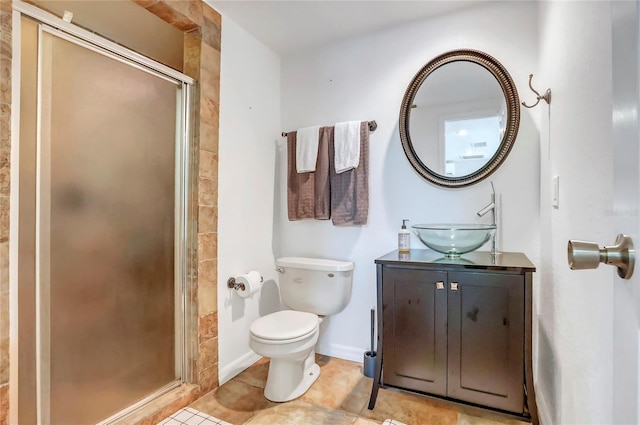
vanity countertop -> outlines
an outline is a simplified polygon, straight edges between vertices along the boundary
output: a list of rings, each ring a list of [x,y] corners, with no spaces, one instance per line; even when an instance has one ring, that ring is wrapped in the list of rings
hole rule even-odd
[[[533,272],[536,270],[535,266],[523,253],[513,252],[504,252],[495,256],[495,259],[489,252],[481,251],[476,251],[468,253],[457,259],[450,259],[445,257],[441,254],[431,250],[425,249],[412,249],[407,253],[401,253],[397,249],[375,260],[376,264],[403,266],[420,266],[431,265],[443,268],[460,269],[458,268],[484,270],[506,270],[520,272],[526,271]]]

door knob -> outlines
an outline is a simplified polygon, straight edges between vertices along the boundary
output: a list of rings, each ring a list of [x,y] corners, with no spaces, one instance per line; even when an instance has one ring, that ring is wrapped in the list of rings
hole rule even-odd
[[[598,267],[600,262],[618,267],[618,275],[624,279],[629,279],[633,275],[635,260],[635,252],[633,243],[631,237],[623,234],[619,234],[616,239],[614,246],[606,246],[600,249],[596,243],[592,242],[576,240],[569,240],[567,249],[569,266],[572,270],[585,269],[594,269]]]

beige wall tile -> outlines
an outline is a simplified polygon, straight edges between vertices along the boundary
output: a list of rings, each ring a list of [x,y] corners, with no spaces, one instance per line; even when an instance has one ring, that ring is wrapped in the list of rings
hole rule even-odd
[[[215,99],[209,97],[205,95],[201,92],[200,101],[200,113],[199,115],[201,122],[210,125],[218,125],[219,119],[219,101]]]
[[[9,337],[8,332],[0,333],[0,385],[5,384],[9,382],[9,368],[10,364],[9,349]],[[0,314],[0,325],[4,327],[7,331],[9,328],[9,324],[8,315],[8,311],[2,311]],[[6,295],[2,294],[3,297],[6,296],[8,297],[8,290]]]
[[[205,51],[211,51],[210,58],[202,58],[201,69],[201,83],[202,93],[206,94],[207,99],[219,102],[220,82],[220,52],[207,47],[202,50]]]
[[[198,311],[199,315],[202,315],[210,313],[217,313],[217,287],[215,286],[215,282],[211,283],[203,284],[201,280],[199,280],[198,293]]]
[[[202,27],[203,23],[203,4],[201,1],[193,0],[164,0],[176,13],[183,16],[196,25]]]
[[[9,284],[9,242],[5,241],[0,243],[0,290],[8,290]]]
[[[213,180],[217,178],[218,174],[218,155],[217,153],[201,150],[200,154],[199,173],[200,177]]]
[[[213,260],[200,261],[198,265],[198,278],[199,286],[216,286],[217,274],[217,259],[211,259]]]
[[[9,198],[4,196],[0,196],[0,243],[9,241],[9,215],[10,214],[9,207]]]
[[[183,63],[183,73],[199,81],[200,75],[200,56],[190,58],[186,58]],[[195,91],[199,99],[199,89],[197,86]],[[197,105],[198,110],[200,105]]]
[[[220,51],[221,45],[221,29],[220,25],[207,19],[203,19],[202,34],[203,42],[212,47]]]
[[[203,17],[209,20],[220,27],[221,25],[221,15],[216,11],[205,3],[204,5],[203,3]]]
[[[218,211],[217,207],[203,206],[199,207],[198,228],[198,233],[204,233],[217,232],[217,225]]]
[[[5,55],[0,55],[0,105],[11,105],[11,58]]]
[[[217,197],[218,193],[217,180],[199,178],[199,205],[204,206],[217,206]]]
[[[189,31],[198,28],[198,24],[192,21],[188,17],[174,9],[171,4],[175,1],[173,0],[161,0],[149,5],[145,8],[166,22],[183,31]]]
[[[213,152],[218,152],[219,130],[219,122],[217,118],[213,124],[201,123],[200,126],[200,149]]]
[[[200,261],[208,260],[217,258],[217,233],[202,233],[198,235],[198,247],[199,253],[198,253]]]
[[[218,365],[217,364],[205,369],[201,369],[199,376],[200,389],[203,394],[207,393],[212,390],[217,388],[219,386]]]
[[[11,25],[12,15],[10,10],[6,10],[0,9],[0,55],[4,55],[10,58],[12,57],[11,30]]]
[[[217,313],[210,313],[199,317],[199,331],[200,343],[204,342],[210,339],[218,336],[218,324]]]
[[[10,0],[4,0],[0,1],[0,10],[7,11],[11,11],[12,9],[12,1]]]
[[[9,150],[11,145],[11,106],[7,104],[0,104],[0,150]]]
[[[193,59],[197,59],[199,63],[200,51],[200,47],[201,39],[200,30],[197,29],[184,33],[184,43],[183,50],[184,60]]]
[[[6,149],[0,149],[0,195],[9,196],[10,192],[10,150]]]
[[[218,338],[213,338],[209,340],[204,342],[199,345],[199,364],[201,369],[206,369],[212,367],[218,363]]]
[[[5,425],[8,423],[9,407],[9,385],[8,384],[0,386],[0,425]]]
[[[204,43],[201,46],[201,56],[202,68],[210,72],[214,77],[220,75],[220,61],[221,56],[220,49],[211,46]],[[219,84],[219,81],[216,81],[216,84]]]

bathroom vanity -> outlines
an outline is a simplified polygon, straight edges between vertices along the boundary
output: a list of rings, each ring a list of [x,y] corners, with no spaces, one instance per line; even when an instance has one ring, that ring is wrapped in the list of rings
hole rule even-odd
[[[538,418],[533,385],[532,358],[532,277],[535,267],[523,253],[504,253],[494,256],[487,252],[471,252],[457,259],[449,259],[432,250],[412,250],[408,253],[392,252],[375,260],[377,269],[378,353],[369,409],[374,409],[379,387],[390,386],[503,411],[538,424]]]

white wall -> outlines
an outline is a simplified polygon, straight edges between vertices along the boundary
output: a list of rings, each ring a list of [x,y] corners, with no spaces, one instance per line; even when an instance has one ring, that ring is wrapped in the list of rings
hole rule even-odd
[[[397,233],[404,218],[410,219],[412,224],[423,222],[489,222],[489,216],[478,219],[475,213],[489,202],[491,189],[489,180],[493,180],[503,203],[502,250],[524,252],[536,265],[539,261],[539,141],[531,110],[522,109],[520,132],[513,149],[503,166],[486,181],[468,188],[449,190],[435,186],[422,179],[411,167],[402,150],[398,130],[398,116],[402,97],[414,74],[432,58],[446,51],[461,48],[471,48],[481,50],[495,57],[509,70],[524,101],[533,97],[527,86],[529,73],[537,73],[537,5],[533,2],[498,2],[412,24],[335,44],[282,59],[282,130],[286,131],[310,125],[332,125],[336,122],[350,120],[377,120],[378,129],[370,138],[370,204],[368,225],[360,227],[335,227],[328,221],[307,220],[289,223],[286,213],[286,149],[279,149],[279,182],[277,196],[276,227],[280,241],[275,246],[274,256],[313,256],[355,261],[353,297],[346,310],[324,322],[319,345],[319,353],[360,361],[369,343],[369,311],[376,303],[374,259],[397,248]],[[413,235],[411,248],[424,248]]]
[[[551,86],[553,93],[551,108],[541,107],[541,241],[540,284],[537,303],[539,311],[538,378],[537,395],[545,423],[580,424],[614,424],[612,413],[612,347],[613,267],[603,267],[596,270],[570,271],[567,264],[566,246],[569,239],[581,239],[611,245],[615,237],[607,212],[612,208],[612,202],[611,81],[611,22],[608,2],[554,2],[540,2],[540,74],[536,78],[542,91]],[[560,208],[554,209],[551,203],[551,185],[554,174],[560,176]]]
[[[272,252],[275,174],[276,164],[276,143],[280,130],[280,57],[273,52],[227,17],[223,15],[221,65],[219,161],[218,268],[219,371],[221,384],[260,358],[249,349],[249,328],[252,320],[281,308],[275,280],[274,259]],[[250,298],[242,299],[226,287],[228,277],[246,273],[252,270],[260,271],[265,280],[262,291]]]
[[[396,248],[396,233],[403,218],[417,222],[476,221],[475,213],[489,201],[489,180],[465,189],[447,190],[428,184],[412,170],[401,149],[398,133],[398,108],[406,87],[417,70],[435,55],[457,48],[473,48],[489,53],[503,63],[515,79],[521,99],[531,103],[534,98],[527,85],[529,72],[535,74],[534,85],[541,91],[553,88],[553,105],[521,110],[521,127],[515,147],[505,163],[492,177],[503,203],[502,250],[525,252],[536,265],[534,302],[539,321],[534,321],[534,352],[537,396],[544,424],[613,423],[612,308],[612,267],[580,272],[567,269],[566,242],[571,238],[594,240],[602,244],[612,242],[611,220],[606,216],[612,205],[610,14],[608,2],[499,2],[360,38],[356,38],[283,59],[281,75],[278,57],[225,17],[223,35],[221,105],[219,241],[219,273],[220,369],[222,383],[256,359],[247,346],[249,324],[257,317],[279,308],[273,259],[285,255],[315,256],[355,261],[353,300],[344,312],[325,321],[319,352],[359,361],[368,344],[368,310],[375,305],[375,258]],[[335,227],[326,221],[288,222],[286,215],[286,150],[279,133],[313,124],[327,125],[351,119],[377,120],[379,128],[371,137],[369,224],[361,227]],[[261,270],[268,282],[260,295],[242,302],[224,287],[227,278],[252,269]],[[551,178],[561,176],[560,209],[551,206]],[[414,237],[412,248],[423,248]]]

